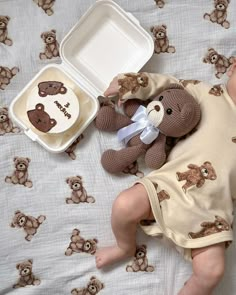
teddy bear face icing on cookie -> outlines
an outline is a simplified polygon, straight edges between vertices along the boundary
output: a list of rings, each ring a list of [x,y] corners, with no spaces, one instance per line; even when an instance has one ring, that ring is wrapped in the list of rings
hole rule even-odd
[[[62,82],[54,81],[46,81],[38,84],[38,94],[42,97],[47,97],[45,96],[50,95],[65,94],[67,91],[67,89]]]
[[[40,81],[32,90],[29,95],[27,102],[26,110],[30,123],[38,130],[45,133],[49,133],[58,134],[66,131],[73,126],[73,125],[77,120],[79,116],[79,100],[77,96],[72,89],[60,81]]]
[[[42,104],[37,104],[35,108],[36,109],[30,110],[27,113],[27,114],[30,121],[33,126],[40,131],[45,133],[51,130],[57,123],[55,119],[50,118],[50,117],[47,112],[44,111],[44,105]]]

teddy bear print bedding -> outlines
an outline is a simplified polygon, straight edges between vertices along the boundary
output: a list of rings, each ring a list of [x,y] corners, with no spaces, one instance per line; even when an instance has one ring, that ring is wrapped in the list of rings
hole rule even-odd
[[[61,40],[96,1],[64,0],[0,0],[0,140],[1,144],[0,163],[0,295],[79,294],[162,295],[175,295],[191,274],[191,264],[182,257],[171,243],[161,237],[149,237],[139,228],[135,256],[103,271],[96,269],[95,262],[95,253],[98,248],[115,243],[110,224],[110,218],[112,203],[118,194],[150,171],[141,157],[121,173],[111,174],[104,170],[101,164],[101,156],[106,149],[120,149],[124,144],[119,143],[115,133],[99,131],[93,122],[81,133],[63,153],[51,153],[25,135],[21,127],[10,117],[9,108],[12,101],[25,86],[43,67],[63,62],[59,50]],[[236,55],[235,39],[236,23],[236,0],[225,0],[173,1],[142,0],[134,1],[116,0],[116,3],[136,17],[152,38],[154,50],[151,58],[141,71],[170,74],[178,78],[183,85],[203,80],[214,85],[211,90],[216,99],[222,93],[219,85],[226,82],[226,73]],[[219,295],[231,295],[236,293],[235,242],[227,250],[227,265],[224,277],[214,294]],[[39,96],[46,101],[55,95],[65,95],[68,90],[66,85],[52,77],[40,86]],[[57,118],[46,118],[52,125],[43,130],[49,132],[58,125]],[[65,115],[69,107],[58,102],[56,106]],[[44,106],[35,104],[30,110],[46,111]],[[106,101],[99,99],[101,104],[113,104],[110,100]],[[38,125],[40,118],[33,117],[33,122]],[[162,194],[163,203],[169,197]],[[200,231],[191,235],[202,235]]]

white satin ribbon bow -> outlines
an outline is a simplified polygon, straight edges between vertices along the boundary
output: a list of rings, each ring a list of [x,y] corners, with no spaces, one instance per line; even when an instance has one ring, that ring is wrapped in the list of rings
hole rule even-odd
[[[159,133],[159,129],[156,127],[150,122],[149,122],[145,107],[141,105],[137,110],[131,119],[131,120],[135,122],[131,124],[118,130],[117,134],[119,142],[124,141],[125,144],[133,137],[141,132],[140,137],[141,141],[146,144],[150,144],[151,143],[158,137]]]

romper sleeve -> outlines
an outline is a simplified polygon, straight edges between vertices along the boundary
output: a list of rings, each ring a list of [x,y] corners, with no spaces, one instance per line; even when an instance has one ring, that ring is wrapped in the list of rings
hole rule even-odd
[[[118,75],[119,93],[119,98],[122,103],[130,99],[137,99],[144,100],[152,99],[163,91],[171,84],[178,84],[185,88],[196,100],[199,104],[203,95],[208,93],[211,87],[207,84],[197,80],[188,80],[178,79],[170,75],[167,75],[155,73],[139,72],[141,73],[127,73]]]

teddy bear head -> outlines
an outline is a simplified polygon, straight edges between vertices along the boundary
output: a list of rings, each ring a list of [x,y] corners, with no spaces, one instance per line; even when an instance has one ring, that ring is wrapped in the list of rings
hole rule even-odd
[[[181,86],[177,84],[172,84],[162,92],[152,101],[148,104],[146,112],[149,122],[160,130],[160,132],[167,136],[172,137],[180,137],[190,132],[196,125],[200,119],[200,107],[193,97]]]
[[[217,177],[214,169],[212,165],[209,161],[207,161],[202,164],[200,168],[202,176],[206,179],[213,180],[215,180]]]
[[[56,42],[56,30],[50,30],[52,31],[48,31],[41,34],[41,37],[46,44],[54,44],[52,43]]]
[[[13,222],[11,223],[11,227],[16,227],[14,226],[20,227],[24,227],[24,225],[25,225],[27,221],[27,216],[26,218],[25,214],[18,210],[18,211],[15,212],[15,215],[13,219]]]
[[[83,251],[87,253],[94,254],[96,252],[97,244],[98,240],[96,239],[88,239],[90,240],[86,240],[83,245]]]
[[[21,171],[26,171],[28,168],[30,160],[29,158],[17,157],[15,157],[14,160],[14,162],[16,170]]]
[[[147,252],[146,247],[146,245],[143,245],[139,246],[136,248],[135,257],[138,259],[143,258],[145,257]]]
[[[0,16],[0,29],[6,29],[7,27],[7,25],[10,19],[10,17],[6,16]]]
[[[16,265],[16,267],[19,271],[20,276],[22,277],[29,276],[31,273],[32,275],[32,266],[33,260],[31,259],[28,260],[23,262]]]
[[[96,294],[104,288],[104,284],[98,280],[95,276],[92,276],[90,279],[90,280],[87,286],[87,289],[91,295],[95,295]]]
[[[208,51],[206,55],[203,59],[203,61],[204,63],[215,64],[217,63],[219,58],[219,54],[212,48],[208,49]]]
[[[8,113],[8,109],[6,108],[0,108],[0,123],[3,123],[8,121],[9,120]]]
[[[166,35],[167,26],[164,24],[157,26],[152,26],[150,29],[150,30],[153,34],[153,36],[157,39],[163,39],[167,36]]]
[[[219,216],[215,216],[215,226],[216,226],[218,230],[222,231],[225,230],[229,230],[229,225],[224,219]]]
[[[72,190],[74,191],[81,190],[82,186],[82,178],[80,176],[76,176],[74,177],[70,177],[66,179],[66,181],[69,185]]]
[[[215,8],[219,11],[225,11],[227,8],[230,2],[230,0],[215,0],[214,2]]]
[[[46,97],[48,95],[54,95],[61,94],[65,94],[67,91],[66,87],[64,87],[62,82],[54,81],[46,81],[38,84],[38,94],[42,97]]]
[[[45,133],[51,130],[57,123],[58,122],[54,119],[50,118],[49,114],[45,111],[44,110],[44,105],[40,103],[35,106],[35,109],[27,111],[27,113],[29,120],[34,127],[40,131]]]

